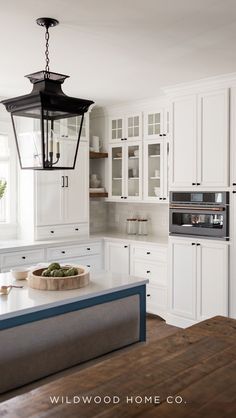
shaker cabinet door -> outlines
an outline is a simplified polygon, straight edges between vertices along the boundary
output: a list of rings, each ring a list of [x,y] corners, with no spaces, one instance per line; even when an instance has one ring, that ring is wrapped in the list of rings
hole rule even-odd
[[[197,182],[197,164],[196,160],[197,140],[197,103],[195,94],[175,99],[172,103],[172,130],[171,163],[171,171],[170,186],[182,188],[194,186]]]
[[[60,170],[54,171],[43,171],[37,172],[36,177],[36,219],[36,226],[51,225],[60,224],[64,222],[64,210],[63,206],[64,192],[64,172]]]
[[[229,134],[228,130],[229,124],[229,93],[228,89],[222,89],[198,95],[198,148],[197,152],[198,160],[198,178],[197,182],[203,187],[227,187],[229,184]]]

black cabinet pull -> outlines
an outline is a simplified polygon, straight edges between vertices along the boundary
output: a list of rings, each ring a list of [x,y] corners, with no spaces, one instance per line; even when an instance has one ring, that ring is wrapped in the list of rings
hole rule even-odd
[[[68,176],[65,176],[66,180],[66,182],[65,187],[68,188]]]
[[[92,249],[88,247],[87,249],[88,251]]]
[[[54,232],[54,230],[49,231],[53,234]]]
[[[92,266],[88,265],[86,266],[90,268]]]
[[[125,244],[124,248],[128,248],[127,244],[126,246]]]
[[[202,183],[196,183],[197,187],[198,186]]]
[[[64,188],[65,186],[65,178],[66,177],[62,176],[62,182],[61,187]]]
[[[147,256],[148,255],[152,254],[150,252],[146,252]]]
[[[163,200],[163,198],[161,197],[159,197],[159,200]]]
[[[199,246],[202,244],[198,243],[195,245]]]
[[[192,185],[196,185],[196,183],[192,183]]]
[[[234,193],[235,195],[236,191],[232,191],[233,195]]]
[[[159,136],[163,136],[163,134],[159,134]]]
[[[26,259],[26,257],[24,256],[22,256],[22,259]]]
[[[236,183],[232,183],[233,186],[236,186]]]
[[[127,140],[127,138],[124,138],[124,140]]]
[[[147,293],[147,297],[150,297],[152,295],[148,294]]]
[[[151,272],[149,270],[145,272],[148,274]]]
[[[64,249],[63,251],[61,251],[62,254],[66,254],[65,253]]]
[[[75,231],[79,231],[79,228],[75,228]]]
[[[121,196],[121,199],[123,199],[123,196]]]
[[[194,246],[192,245],[196,245],[196,243],[192,243],[191,245]]]
[[[163,136],[167,136],[167,134],[163,134]]]
[[[166,200],[166,198],[163,198],[163,200]]]

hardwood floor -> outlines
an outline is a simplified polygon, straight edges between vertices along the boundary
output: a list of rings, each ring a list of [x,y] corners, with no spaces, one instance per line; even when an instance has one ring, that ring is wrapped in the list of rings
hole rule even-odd
[[[136,350],[142,344],[148,345],[151,342],[159,340],[168,336],[176,332],[178,328],[168,325],[167,325],[163,319],[157,316],[147,314],[147,343],[140,343],[121,349],[85,363],[63,371],[39,380],[23,387],[9,392],[0,396],[0,402],[1,402],[29,391],[64,376],[70,375],[72,373],[85,369],[106,359],[109,359],[115,357],[123,352],[127,352],[132,350]]]

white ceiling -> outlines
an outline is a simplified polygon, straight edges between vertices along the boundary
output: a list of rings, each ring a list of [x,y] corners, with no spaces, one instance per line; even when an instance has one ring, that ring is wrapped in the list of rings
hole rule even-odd
[[[45,16],[54,17],[60,21],[60,25],[50,31],[51,36],[50,45],[51,70],[71,75],[64,87],[64,91],[74,96],[93,99],[100,105],[158,96],[161,86],[194,80],[205,77],[236,71],[236,0],[19,0],[0,0],[0,96],[16,96],[30,91],[29,81],[24,79],[24,75],[44,68],[44,30],[35,24],[35,18]]]

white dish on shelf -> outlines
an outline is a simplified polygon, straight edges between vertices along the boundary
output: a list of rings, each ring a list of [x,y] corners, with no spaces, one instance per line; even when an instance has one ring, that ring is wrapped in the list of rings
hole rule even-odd
[[[90,187],[89,192],[94,193],[101,193],[105,192],[105,188],[103,187],[99,187],[101,188],[91,188]]]

